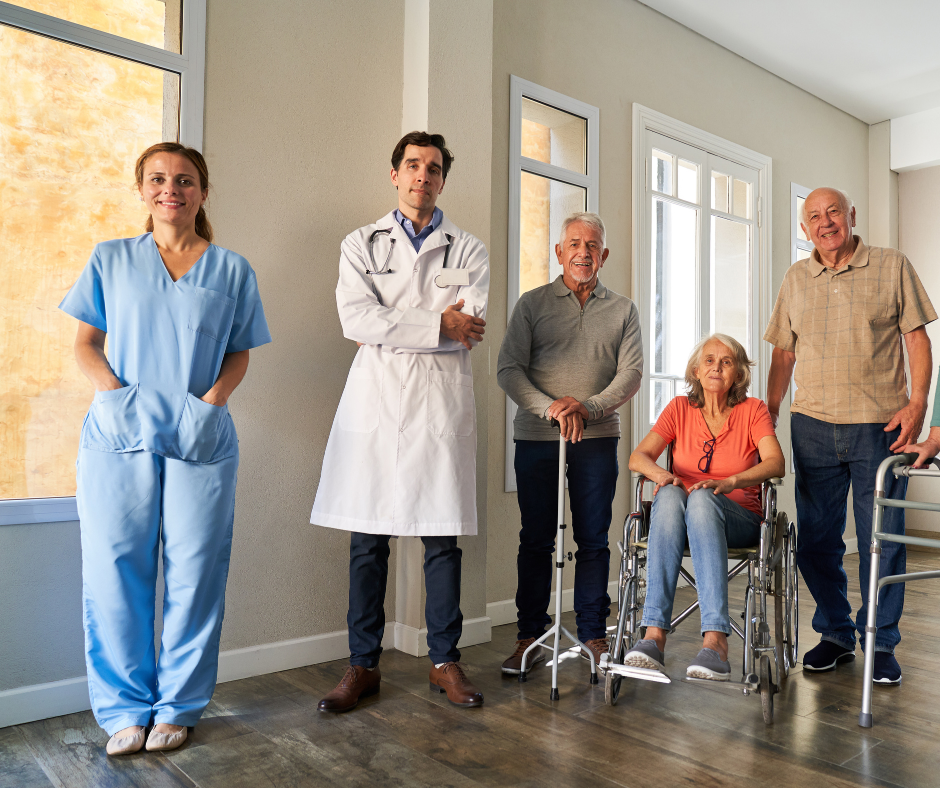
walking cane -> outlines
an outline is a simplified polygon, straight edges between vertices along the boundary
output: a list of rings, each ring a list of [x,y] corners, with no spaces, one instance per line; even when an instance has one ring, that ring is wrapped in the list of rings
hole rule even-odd
[[[588,656],[591,667],[590,684],[594,685],[598,684],[597,667],[593,653],[561,624],[562,604],[562,579],[565,562],[564,533],[567,526],[565,520],[566,439],[562,436],[560,424],[552,418],[551,425],[559,428],[559,460],[556,547],[555,619],[553,626],[527,648],[522,657],[519,682],[526,682],[526,664],[528,655],[536,648],[541,648],[544,641],[554,635],[553,647],[551,700],[559,699],[557,676],[560,648],[560,635],[564,635]],[[567,555],[569,561],[574,560],[570,551]]]

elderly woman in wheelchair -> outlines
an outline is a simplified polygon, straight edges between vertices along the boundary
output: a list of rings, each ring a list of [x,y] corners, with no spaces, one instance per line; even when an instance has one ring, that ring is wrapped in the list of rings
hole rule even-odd
[[[748,395],[751,363],[743,346],[730,336],[715,334],[697,343],[688,362],[685,377],[690,393],[673,399],[629,459],[629,468],[655,482],[647,556],[647,590],[641,625],[646,628],[645,635],[624,657],[625,665],[663,670],[666,638],[671,628],[673,606],[683,553],[688,542],[697,581],[704,646],[686,670],[689,677],[725,681],[730,677],[727,636],[731,631],[728,609],[727,548],[746,547],[758,542],[762,515],[760,488],[763,481],[784,474],[785,462],[765,403]],[[655,463],[668,446],[672,445],[671,470],[664,469]]]

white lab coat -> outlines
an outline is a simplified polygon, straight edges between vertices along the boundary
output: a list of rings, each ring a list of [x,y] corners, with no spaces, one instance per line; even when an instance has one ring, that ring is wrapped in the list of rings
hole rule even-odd
[[[483,243],[444,217],[440,226],[424,241],[419,254],[391,212],[376,223],[352,232],[342,243],[336,297],[345,338],[364,343],[354,359],[331,430],[310,522],[343,530],[400,536],[472,535],[477,533],[476,492],[476,428],[470,352],[458,342],[440,336],[440,312],[460,299],[466,300],[462,312],[485,317],[489,280],[488,255]],[[451,244],[446,267],[468,269],[468,286],[438,287],[433,280],[442,270],[447,244]],[[381,270],[394,237],[389,274],[370,276],[369,237],[376,229],[392,228],[391,235],[377,235],[374,246],[375,265]]]

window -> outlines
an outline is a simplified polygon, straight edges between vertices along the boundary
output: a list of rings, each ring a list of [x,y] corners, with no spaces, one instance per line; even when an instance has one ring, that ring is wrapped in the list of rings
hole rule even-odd
[[[685,367],[694,344],[703,336],[716,332],[726,333],[740,341],[756,364],[751,393],[758,396],[770,360],[761,340],[761,330],[770,314],[770,159],[635,104],[634,117],[634,293],[642,323],[645,365],[643,384],[634,404],[634,445],[646,435],[668,402],[685,391]]]
[[[76,323],[56,307],[82,270],[96,241],[141,234],[146,216],[133,190],[133,167],[140,150],[162,140],[178,140],[201,149],[203,109],[205,0],[98,0],[78,4],[67,0],[19,0],[0,4],[0,65],[6,77],[0,85],[0,134],[4,150],[0,164],[0,353],[4,366],[0,381],[0,524],[75,520],[75,460],[82,417],[92,399],[93,389],[77,368],[72,354]]]
[[[554,250],[564,217],[575,211],[598,211],[598,124],[599,112],[596,108],[512,75],[510,98],[510,142],[508,262],[509,266],[508,318],[521,294],[552,281],[561,273]],[[506,447],[506,491],[514,491],[516,487],[513,467],[514,447],[512,436],[512,423],[517,407],[507,396]]]
[[[791,264],[810,256],[814,250],[814,246],[803,231],[801,224],[802,209],[806,198],[812,190],[791,182]]]

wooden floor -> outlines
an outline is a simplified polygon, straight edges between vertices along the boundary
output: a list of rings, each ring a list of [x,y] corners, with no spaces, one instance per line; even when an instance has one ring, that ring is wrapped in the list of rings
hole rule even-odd
[[[683,670],[700,645],[694,625],[684,624],[669,643],[666,668],[675,681],[670,685],[624,680],[618,706],[606,707],[602,685],[589,686],[587,663],[574,657],[560,663],[560,701],[549,701],[550,671],[540,666],[525,685],[500,675],[499,665],[512,649],[516,630],[511,625],[493,629],[493,642],[464,650],[463,659],[487,701],[481,709],[458,709],[427,688],[428,661],[392,651],[382,656],[383,690],[346,715],[318,714],[315,703],[338,681],[345,663],[335,662],[219,685],[205,716],[184,747],[171,753],[108,758],[103,751],[107,738],[87,712],[0,730],[0,786],[25,787],[105,788],[109,786],[235,788],[318,786],[641,786],[651,788],[678,786],[940,786],[940,583],[931,581],[909,585],[898,658],[904,672],[903,686],[875,688],[873,729],[857,727],[861,691],[862,659],[833,673],[811,676],[797,671],[777,699],[775,724],[763,725],[759,698],[735,690],[682,682]],[[804,592],[801,653],[817,642],[809,623],[813,603]],[[940,553],[911,552],[908,570],[940,568]],[[732,610],[741,610],[742,580],[732,584]],[[857,575],[857,557],[845,560],[850,580]],[[739,673],[740,652],[736,641],[731,666]],[[858,582],[853,583],[853,607],[858,603]]]

